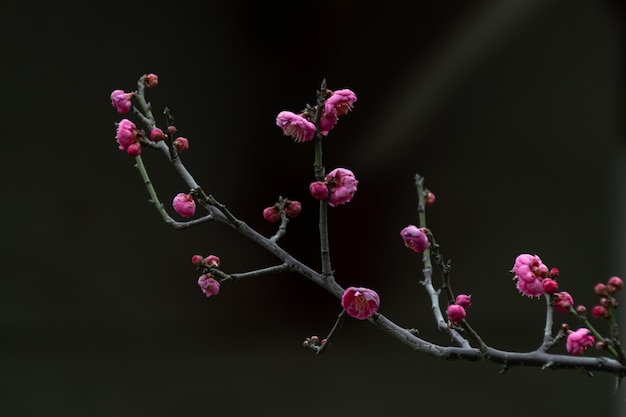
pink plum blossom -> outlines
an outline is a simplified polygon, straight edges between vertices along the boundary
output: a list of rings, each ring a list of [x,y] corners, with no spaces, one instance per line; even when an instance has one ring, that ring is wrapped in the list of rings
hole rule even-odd
[[[409,225],[401,230],[400,234],[405,244],[405,246],[417,253],[423,253],[427,249],[428,245],[428,238],[426,234],[422,229],[417,227],[414,225]]]
[[[119,114],[124,114],[128,113],[132,105],[130,98],[132,97],[133,93],[127,93],[122,90],[113,90],[110,96],[112,106],[116,108]]]
[[[589,330],[586,328],[580,328],[574,332],[569,333],[567,337],[566,346],[567,351],[572,355],[578,355],[583,353],[588,347],[593,345],[595,340],[594,336],[590,334]]]
[[[569,307],[575,305],[572,296],[567,292],[558,292],[553,295],[554,309],[555,310],[562,313],[569,313]]]
[[[188,218],[192,217],[195,214],[196,204],[193,198],[192,194],[180,193],[174,197],[172,205],[174,209],[177,213],[183,217]]]
[[[281,111],[276,118],[276,124],[283,130],[284,134],[293,138],[297,142],[306,142],[312,140],[314,137],[316,129],[315,125],[307,119],[301,115],[296,115],[295,113],[288,111]]]
[[[336,114],[332,113],[328,114],[325,113],[321,116],[319,124],[320,132],[322,135],[327,136],[330,130],[336,125],[338,118]]]
[[[204,263],[205,263],[210,267],[216,268],[219,267],[220,263],[220,259],[218,256],[214,255],[209,255],[203,259]]]
[[[545,290],[542,282],[544,278],[549,277],[549,271],[546,265],[544,265],[538,255],[520,254],[516,259],[512,272],[514,272],[517,282],[516,286],[519,291],[524,294],[531,297],[538,297],[544,294]]]
[[[204,274],[200,276],[198,280],[198,284],[204,294],[208,297],[218,294],[220,289],[220,283],[214,278],[212,274],[208,273],[209,274]]]
[[[330,192],[329,205],[334,207],[340,204],[344,204],[351,201],[357,189],[358,181],[355,177],[352,171],[344,168],[336,168],[329,173],[325,178],[326,181],[330,187]]]
[[[341,300],[341,306],[345,309],[347,314],[352,317],[361,320],[367,319],[375,314],[378,310],[380,303],[379,295],[374,291],[370,289],[361,287],[350,287],[345,290]]]
[[[349,89],[341,89],[333,92],[331,96],[326,100],[324,108],[324,114],[334,114],[338,116],[348,113],[348,111],[352,109],[353,105],[357,98],[354,92]]]
[[[457,323],[463,320],[466,316],[466,312],[463,306],[462,306],[458,304],[450,304],[447,309],[447,314],[448,318],[451,323]]]

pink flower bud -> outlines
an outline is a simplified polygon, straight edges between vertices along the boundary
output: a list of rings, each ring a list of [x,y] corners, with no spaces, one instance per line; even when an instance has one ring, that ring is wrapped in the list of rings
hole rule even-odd
[[[593,307],[592,312],[592,317],[597,318],[608,318],[609,316],[609,312],[607,308],[603,306],[599,305],[597,305]]]
[[[138,143],[132,143],[134,144],[130,144],[126,150],[128,155],[135,157],[141,154],[141,145]]]
[[[427,250],[428,244],[428,238],[426,234],[422,229],[417,227],[414,225],[409,225],[401,230],[400,234],[405,244],[405,246],[417,253],[422,253]]]
[[[220,283],[214,278],[212,274],[204,274],[198,278],[198,283],[203,293],[208,297],[218,294],[220,289]]]
[[[175,126],[171,125],[167,127],[167,130],[169,134],[173,135],[177,132],[177,128]]]
[[[606,296],[608,295],[608,290],[606,285],[602,283],[597,283],[594,287],[594,291],[597,295]]]
[[[345,290],[341,300],[341,306],[345,309],[347,314],[352,317],[361,320],[367,319],[375,314],[378,310],[380,303],[379,295],[373,290],[361,287],[350,287]]]
[[[151,130],[151,132],[150,136],[152,141],[157,142],[165,139],[167,137],[166,136],[163,131],[159,128],[155,128]]]
[[[466,312],[463,306],[456,304],[450,304],[447,309],[447,314],[448,318],[451,323],[457,323],[463,320],[466,316]]]
[[[192,256],[192,264],[199,266],[203,264],[203,258],[201,255],[197,255],[197,254]]]
[[[587,310],[586,306],[582,305],[578,305],[576,308],[576,312],[580,315],[585,315],[587,311]]]
[[[319,200],[324,200],[328,197],[329,191],[328,192],[328,187],[325,182],[317,181],[312,183],[311,183],[309,187],[311,195],[316,199]]]
[[[566,346],[567,351],[572,355],[578,355],[583,353],[588,347],[593,345],[595,340],[594,336],[590,334],[589,330],[585,328],[580,328],[574,332],[569,333],[567,337]]]
[[[546,294],[555,294],[558,290],[558,286],[557,282],[550,278],[543,278],[542,283],[543,287]]]
[[[352,171],[344,168],[336,168],[329,173],[325,178],[326,183],[329,185],[330,191],[329,205],[333,207],[351,201],[357,189],[358,181],[355,177]]]
[[[470,307],[471,305],[471,296],[469,295],[463,294],[459,294],[456,298],[455,303],[466,309]]]
[[[559,276],[560,272],[558,268],[554,267],[550,269],[549,273],[549,277],[553,279],[557,279]]]
[[[296,201],[287,200],[285,203],[285,212],[288,217],[292,218],[297,217],[300,213],[302,208],[300,202]]]
[[[192,194],[180,193],[174,197],[172,205],[174,209],[177,213],[183,217],[188,218],[192,217],[195,214],[196,204],[193,198]]]
[[[218,256],[214,255],[210,255],[204,258],[204,263],[206,263],[209,267],[218,268],[220,264],[220,259]]]
[[[114,90],[110,95],[111,102],[112,106],[116,108],[119,114],[124,114],[128,113],[132,105],[130,100],[133,94],[134,93],[126,93],[122,90]]]
[[[567,292],[558,292],[553,295],[554,306],[554,310],[563,313],[569,313],[569,307],[574,305],[573,297]]]
[[[293,138],[294,138],[295,142],[304,142],[311,141],[314,137],[316,129],[315,125],[301,115],[297,115],[289,111],[281,111],[276,118],[276,124],[283,130],[284,134]]]
[[[263,210],[263,216],[265,220],[271,223],[278,222],[281,218],[280,212],[278,208],[279,207],[273,206],[272,207],[268,207]]]
[[[189,144],[188,139],[187,139],[183,137],[179,137],[174,140],[174,145],[178,153],[183,153],[189,150]]]
[[[609,293],[613,293],[623,288],[624,284],[622,279],[617,276],[613,276],[608,280],[607,285],[607,289]]]
[[[158,84],[158,77],[156,74],[150,73],[151,74],[144,75],[144,85],[148,88],[153,88],[157,86]]]

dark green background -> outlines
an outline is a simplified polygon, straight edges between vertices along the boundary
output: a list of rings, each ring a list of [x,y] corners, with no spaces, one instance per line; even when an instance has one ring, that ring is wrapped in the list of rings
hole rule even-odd
[[[0,416],[110,416],[273,415],[277,416],[426,415],[623,415],[624,389],[613,395],[613,377],[518,367],[501,376],[496,365],[443,361],[415,353],[367,323],[348,319],[327,354],[318,357],[300,346],[305,337],[328,332],[340,310],[339,301],[294,273],[224,285],[219,296],[206,300],[199,290],[190,257],[195,253],[219,255],[225,272],[240,272],[277,263],[273,258],[223,225],[210,224],[180,233],[167,227],[152,207],[131,158],[116,149],[114,123],[120,119],[108,100],[112,89],[132,90],[139,75],[152,71],[160,76],[160,86],[148,94],[157,115],[166,104],[173,110],[180,135],[190,138],[190,150],[183,160],[199,183],[243,220],[268,236],[275,230],[260,214],[281,195],[303,202],[303,211],[280,244],[301,260],[319,270],[316,203],[307,192],[313,176],[313,145],[292,143],[273,123],[279,110],[297,111],[312,101],[323,77],[331,89],[350,88],[359,96],[353,112],[342,118],[323,144],[326,170],[341,166],[352,169],[361,183],[351,204],[330,209],[331,255],[339,284],[374,287],[382,298],[380,311],[403,326],[419,328],[423,337],[441,344],[450,343],[436,329],[420,279],[420,258],[403,247],[398,231],[417,220],[414,174],[421,173],[438,198],[427,219],[446,257],[453,259],[453,290],[473,294],[468,319],[487,343],[497,348],[523,351],[535,349],[541,341],[545,303],[518,295],[509,272],[518,253],[537,253],[548,266],[561,269],[560,287],[590,309],[596,301],[591,287],[613,275],[625,275],[624,231],[623,4],[616,1],[546,1],[408,2],[243,3],[239,2],[172,3],[167,5],[98,3],[81,6],[9,2],[2,16],[3,90],[3,275],[0,286]],[[185,187],[160,155],[146,150],[143,156],[164,203]]]

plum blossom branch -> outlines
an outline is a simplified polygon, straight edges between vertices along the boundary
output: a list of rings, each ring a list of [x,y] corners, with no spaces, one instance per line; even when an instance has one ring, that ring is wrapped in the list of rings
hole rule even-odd
[[[207,296],[217,294],[219,283],[214,276],[225,282],[283,272],[294,272],[312,281],[340,300],[343,309],[325,341],[317,350],[318,355],[326,349],[347,315],[360,320],[366,320],[413,350],[444,359],[453,360],[486,361],[502,365],[506,369],[515,366],[534,366],[543,369],[576,369],[610,373],[619,378],[626,376],[626,363],[617,338],[617,326],[613,313],[610,339],[602,337],[572,305],[573,301],[562,294],[559,303],[553,306],[549,294],[555,297],[555,277],[536,256],[525,254],[519,256],[513,269],[519,291],[533,297],[545,294],[548,305],[543,342],[539,349],[531,352],[507,352],[487,346],[465,320],[465,309],[471,305],[470,297],[464,294],[454,297],[449,281],[450,263],[444,261],[432,234],[426,227],[425,208],[429,194],[423,186],[423,176],[416,176],[419,199],[418,211],[421,228],[411,225],[402,230],[401,234],[407,247],[422,255],[424,279],[422,283],[431,299],[431,307],[439,329],[448,333],[458,346],[441,346],[418,337],[416,330],[403,328],[378,312],[380,298],[375,291],[360,287],[343,288],[333,279],[328,249],[327,228],[327,207],[349,202],[356,190],[357,182],[352,172],[341,167],[326,175],[321,158],[321,140],[337,121],[337,115],[346,113],[356,98],[350,90],[328,91],[324,80],[318,99],[312,123],[304,114],[298,115],[288,112],[281,112],[276,123],[297,142],[316,141],[315,186],[310,188],[312,195],[320,201],[320,238],[322,253],[322,271],[318,272],[296,259],[277,244],[277,240],[285,233],[285,213],[281,210],[281,227],[273,237],[265,237],[235,216],[211,195],[205,193],[187,169],[176,152],[171,152],[172,141],[154,140],[153,132],[156,127],[149,103],[145,101],[143,86],[156,85],[156,75],[142,76],[137,92],[131,95],[137,104],[136,113],[151,132],[152,142],[143,139],[143,134],[126,118],[118,124],[117,140],[120,148],[136,159],[137,165],[156,209],[167,223],[182,228],[209,220],[214,220],[226,224],[281,261],[279,265],[231,275],[220,270],[217,258],[194,256],[194,263],[201,266],[204,273],[198,281]],[[209,214],[204,217],[186,222],[176,222],[167,214],[159,200],[139,154],[145,145],[163,151],[188,188],[189,192]],[[555,338],[551,338],[552,309],[563,309],[566,305],[579,316],[588,327],[579,329],[574,332],[563,326]],[[450,303],[445,321],[439,302],[440,290],[436,290],[432,281],[433,266],[431,255],[443,273],[443,286]],[[112,103],[122,115],[131,109],[129,94],[116,89],[111,95]],[[593,344],[596,337],[615,358],[579,356],[585,349]],[[551,354],[546,351],[567,334],[567,355]],[[478,347],[472,347],[459,330],[478,343]],[[181,206],[190,207],[192,202],[186,197],[180,199]],[[615,304],[604,313],[607,318],[614,312]],[[620,279],[614,283],[621,288],[623,284]],[[174,132],[168,122],[168,134]]]
[[[218,269],[213,268],[209,268],[210,272],[219,277],[221,282],[231,281],[235,281],[246,278],[251,278],[290,270],[291,269],[290,265],[284,264],[274,266],[241,273],[229,274],[225,273]]]

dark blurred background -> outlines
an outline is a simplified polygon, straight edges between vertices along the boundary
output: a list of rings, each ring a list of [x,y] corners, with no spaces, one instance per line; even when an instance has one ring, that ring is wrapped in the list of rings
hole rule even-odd
[[[300,345],[306,336],[327,334],[340,310],[338,300],[296,274],[282,274],[225,285],[218,296],[206,299],[198,289],[191,254],[219,254],[225,272],[242,272],[275,264],[277,260],[220,223],[179,232],[165,226],[151,204],[131,158],[116,148],[114,123],[120,119],[108,100],[112,89],[132,90],[142,73],[158,73],[161,84],[148,94],[158,119],[164,106],[172,108],[180,134],[191,141],[183,160],[198,182],[248,224],[269,236],[275,229],[260,214],[281,195],[303,202],[302,215],[291,223],[281,246],[318,271],[317,205],[307,191],[313,176],[313,144],[293,144],[274,124],[280,110],[298,111],[312,102],[323,78],[331,89],[350,88],[359,96],[353,112],[342,118],[323,144],[326,170],[342,166],[353,170],[361,183],[351,204],[330,209],[331,253],[338,283],[372,287],[381,294],[381,313],[437,343],[450,343],[436,328],[420,278],[420,258],[402,246],[399,229],[417,221],[415,174],[420,173],[438,199],[427,218],[446,258],[451,258],[453,290],[473,294],[468,319],[487,343],[497,348],[524,351],[535,349],[541,341],[545,304],[519,296],[509,273],[517,254],[530,251],[561,270],[560,288],[571,293],[576,303],[594,306],[593,284],[614,275],[626,275],[624,221],[626,179],[623,114],[623,48],[624,2],[604,0],[485,0],[468,2],[221,2],[156,4],[103,2],[78,5],[8,2],[2,17],[4,147],[2,168],[5,228],[2,243],[3,278],[0,285],[0,416],[114,417],[217,415],[333,416],[478,415],[624,415],[626,393],[610,375],[514,368],[502,376],[495,364],[442,361],[410,350],[366,322],[347,320],[327,353],[318,357]],[[160,154],[146,150],[143,157],[163,202],[186,188]],[[555,326],[565,321],[579,326],[567,316],[557,316]]]

